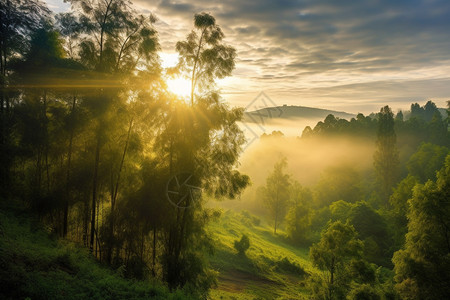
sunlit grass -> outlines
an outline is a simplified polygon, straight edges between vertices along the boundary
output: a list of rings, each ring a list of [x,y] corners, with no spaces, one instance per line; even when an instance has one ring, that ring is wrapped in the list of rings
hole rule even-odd
[[[209,225],[209,230],[215,241],[216,253],[212,260],[213,267],[219,271],[219,287],[211,292],[212,299],[248,299],[273,297],[282,299],[296,297],[307,296],[307,290],[305,286],[308,275],[303,276],[286,272],[277,268],[277,263],[285,259],[301,268],[310,274],[318,271],[311,264],[308,258],[309,249],[290,245],[286,240],[285,234],[281,230],[277,235],[273,235],[273,229],[262,221],[260,225],[251,224],[251,220],[241,214],[232,211],[228,211],[223,213],[219,220]],[[247,251],[245,256],[239,256],[234,248],[234,241],[240,239],[243,233],[250,238],[250,247]]]

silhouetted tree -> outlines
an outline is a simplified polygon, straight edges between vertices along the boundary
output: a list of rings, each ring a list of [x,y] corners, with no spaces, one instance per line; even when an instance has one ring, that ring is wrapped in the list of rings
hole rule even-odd
[[[234,247],[238,252],[238,254],[243,255],[245,255],[245,251],[250,247],[250,241],[247,235],[243,234],[240,240],[238,241],[234,241]]]
[[[396,135],[394,127],[394,121],[393,114],[389,106],[384,106],[378,115],[378,121],[377,142],[376,140],[377,149],[374,155],[374,165],[381,188],[380,193],[384,204],[387,204],[389,197],[396,182],[397,182],[399,169],[399,155],[396,144]]]
[[[11,183],[10,181],[11,177],[10,170],[14,160],[13,141],[13,127],[12,104],[10,99],[15,90],[10,87],[11,81],[12,67],[15,59],[25,54],[29,49],[29,44],[31,33],[41,26],[49,16],[50,12],[43,2],[37,0],[0,0],[0,183],[0,188],[5,190]]]
[[[108,138],[107,129],[113,120],[108,113],[112,108],[116,109],[123,105],[123,98],[119,97],[119,90],[116,83],[125,90],[124,80],[134,71],[144,57],[145,61],[155,60],[155,52],[158,48],[157,36],[150,23],[153,19],[146,18],[137,14],[128,4],[126,0],[109,0],[105,1],[89,0],[71,0],[72,7],[76,9],[77,17],[82,23],[82,33],[89,35],[81,40],[79,55],[82,63],[87,67],[102,74],[102,80],[106,79],[110,81],[99,81],[102,87],[96,95],[91,96],[89,101],[97,120],[95,125],[96,136],[95,157],[93,171],[92,207],[90,237],[90,247],[93,251],[95,232],[96,205],[99,192],[99,177],[101,157],[100,153]],[[109,175],[116,178],[111,189],[111,209],[114,210],[123,162],[126,156],[128,145],[128,139],[126,139],[122,156],[118,160],[119,167],[114,169],[117,173]],[[127,131],[128,137],[133,125],[133,120],[131,117]],[[114,212],[110,221],[114,223]],[[109,228],[114,232],[114,225]],[[68,30],[69,35],[74,31]],[[114,122],[119,121],[115,117]]]
[[[267,177],[266,181],[266,185],[262,187],[260,191],[264,205],[266,206],[268,210],[270,215],[274,222],[274,234],[276,234],[277,227],[282,221],[286,213],[286,210],[288,205],[291,182],[290,175],[285,173],[284,169],[287,167],[287,160],[284,158],[275,164],[273,172]]]
[[[179,53],[180,59],[178,66],[179,70],[191,81],[191,93],[190,98],[192,107],[194,104],[194,97],[198,86],[201,89],[209,89],[214,83],[215,78],[219,79],[230,75],[235,66],[235,62],[236,52],[234,48],[226,45],[222,42],[224,35],[220,27],[217,25],[214,17],[207,13],[203,12],[194,15],[194,28],[187,37],[186,41],[181,41],[176,44],[176,49]]]

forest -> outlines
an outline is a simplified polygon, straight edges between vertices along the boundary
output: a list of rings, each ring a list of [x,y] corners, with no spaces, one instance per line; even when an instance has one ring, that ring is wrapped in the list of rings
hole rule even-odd
[[[221,95],[216,81],[232,75],[238,54],[211,13],[201,12],[194,14],[184,39],[176,42],[177,66],[165,68],[159,55],[164,38],[156,29],[157,16],[140,14],[128,0],[66,0],[72,6],[69,12],[55,14],[40,0],[0,0],[0,52],[1,56],[0,133],[0,297],[4,299],[450,299],[450,100],[446,109],[438,108],[431,99],[423,105],[412,103],[409,110],[395,112],[387,105],[367,116],[361,113],[349,120],[329,115],[314,126],[308,126],[296,137],[283,136],[282,130],[263,135],[248,148],[242,127],[244,108],[230,106]],[[168,79],[178,77],[188,80],[191,94],[183,97],[168,89]]]

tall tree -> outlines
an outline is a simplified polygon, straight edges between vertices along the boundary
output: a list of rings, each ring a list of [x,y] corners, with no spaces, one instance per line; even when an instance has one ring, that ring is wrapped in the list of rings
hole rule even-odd
[[[0,0],[0,181],[1,183],[0,188],[4,188],[8,186],[10,182],[10,170],[13,159],[13,154],[11,142],[12,127],[11,106],[10,95],[12,91],[10,87],[11,63],[15,59],[24,55],[29,48],[29,41],[32,32],[41,26],[43,22],[49,17],[50,12],[43,2],[36,0]]]
[[[92,97],[90,101],[95,113],[97,121],[96,128],[95,154],[93,170],[92,191],[92,199],[90,239],[90,249],[94,247],[96,207],[99,192],[99,171],[101,159],[101,151],[107,139],[107,122],[112,122],[111,114],[107,114],[113,108],[118,109],[123,103],[124,98],[119,97],[119,92],[125,90],[124,80],[135,71],[140,62],[144,61],[155,60],[155,53],[158,48],[158,44],[156,32],[151,26],[152,17],[148,18],[139,15],[134,11],[126,0],[70,0],[82,25],[83,31],[79,54],[82,63],[93,70],[102,74],[102,80],[98,81],[101,87],[100,92]],[[123,154],[118,161],[119,167],[115,170],[119,173],[110,175],[116,178],[111,191],[111,208],[114,209],[114,204],[117,197],[117,188],[120,182],[120,174],[128,146],[128,138],[125,142]],[[134,122],[130,120],[127,132],[131,131]],[[116,117],[113,121],[117,123],[118,119]]]
[[[308,229],[311,224],[311,213],[312,195],[311,191],[307,188],[302,186],[296,181],[294,181],[291,186],[290,193],[290,197],[291,203],[290,207],[286,216],[287,231],[290,238],[294,241],[298,243],[303,243],[307,241],[307,237]]]
[[[155,149],[160,156],[161,166],[165,169],[168,181],[179,180],[189,180],[189,185],[204,189],[206,193],[220,197],[235,198],[249,183],[249,178],[236,170],[238,159],[244,140],[242,132],[237,124],[243,113],[241,109],[230,109],[213,89],[215,80],[229,75],[234,67],[235,49],[221,44],[224,35],[212,16],[204,13],[194,15],[194,29],[188,36],[186,41],[178,42],[176,48],[180,54],[179,69],[191,82],[193,88],[189,105],[180,99],[170,99],[164,119],[163,131],[157,138]],[[163,236],[164,251],[162,256],[163,276],[171,288],[182,287],[188,283],[197,288],[199,292],[204,292],[206,287],[210,285],[212,277],[203,257],[211,248],[210,240],[205,230],[205,226],[210,217],[203,207],[202,198],[195,191],[179,199],[179,205],[174,205],[168,216]],[[201,87],[203,94],[195,97],[197,85]]]
[[[394,121],[393,114],[389,106],[384,106],[378,114],[378,122],[377,139],[376,143],[377,147],[374,157],[374,166],[381,189],[380,190],[381,197],[384,205],[388,204],[388,200],[393,188],[397,181],[399,169],[399,153],[396,144],[396,135],[394,127]]]
[[[51,96],[54,91],[54,80],[62,73],[69,72],[68,66],[71,65],[64,58],[65,54],[59,34],[54,29],[51,24],[47,24],[31,33],[30,48],[24,55],[23,59],[15,63],[15,83],[20,86],[25,86],[22,90],[25,101],[21,101],[20,106],[21,112],[30,113],[29,120],[34,119],[37,126],[27,127],[33,123],[22,122],[22,129],[40,138],[33,138],[26,140],[22,138],[22,146],[29,147],[35,159],[35,185],[32,192],[36,207],[44,207],[43,199],[50,199],[55,190],[53,186],[55,182],[52,177],[52,160],[59,159],[55,156],[58,143],[63,143],[63,140],[58,140],[61,127],[57,125],[60,114],[55,111],[63,112],[65,107],[53,100]],[[30,141],[32,145],[25,145]]]
[[[274,222],[274,234],[276,234],[277,227],[282,221],[285,215],[290,195],[290,191],[291,181],[290,175],[285,173],[284,169],[287,167],[287,161],[285,157],[275,164],[273,172],[267,177],[266,181],[266,185],[261,188],[261,192],[262,198],[264,204],[267,208]]]
[[[347,223],[345,224],[340,221],[333,222],[321,234],[321,238],[319,242],[313,245],[310,249],[310,257],[314,265],[326,272],[325,281],[326,287],[325,299],[341,299],[346,294],[345,290],[348,279],[348,273],[346,273],[346,265],[351,259],[360,257],[363,246],[362,242],[357,238],[357,234],[354,228]]]
[[[194,28],[187,37],[186,41],[181,41],[176,44],[176,49],[179,53],[180,59],[178,66],[179,70],[191,81],[191,93],[190,98],[192,107],[194,104],[194,97],[198,86],[201,89],[209,89],[210,85],[214,84],[215,77],[219,79],[230,75],[235,66],[235,62],[236,52],[234,48],[226,45],[222,42],[224,35],[220,27],[217,25],[214,17],[207,13],[203,12],[194,15]]]
[[[413,196],[409,202],[410,206],[408,214],[408,231],[404,248],[395,253],[393,258],[397,291],[404,299],[446,299],[450,297],[450,275],[449,271],[450,265],[450,155],[448,155],[444,166],[438,173],[436,182],[429,181],[422,185],[417,185],[414,189]]]

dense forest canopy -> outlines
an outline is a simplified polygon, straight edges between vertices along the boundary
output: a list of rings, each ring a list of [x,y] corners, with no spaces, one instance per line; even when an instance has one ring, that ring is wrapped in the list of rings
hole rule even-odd
[[[180,59],[175,67],[163,69],[159,55],[164,38],[158,34],[155,15],[140,14],[128,0],[69,0],[71,11],[54,15],[40,0],[0,0],[0,44],[1,64],[0,125],[1,193],[2,209],[16,203],[30,211],[51,235],[87,249],[92,257],[125,278],[160,283],[173,292],[180,290],[189,297],[206,299],[217,282],[220,270],[209,264],[217,241],[209,227],[227,217],[213,200],[231,199],[250,211],[242,212],[242,223],[249,229],[261,226],[260,217],[274,229],[264,233],[273,240],[309,252],[310,268],[290,262],[287,258],[272,261],[263,253],[255,254],[254,237],[244,232],[228,232],[237,236],[227,251],[235,251],[242,262],[251,263],[261,272],[279,272],[297,278],[296,297],[306,288],[308,296],[317,299],[447,299],[450,295],[450,153],[449,114],[444,116],[431,100],[424,105],[412,104],[409,112],[394,113],[389,106],[382,107],[379,113],[366,116],[360,113],[349,121],[329,115],[312,128],[307,126],[299,137],[289,138],[278,132],[266,134],[241,157],[246,137],[239,126],[244,109],[230,107],[221,97],[215,81],[231,75],[236,63],[236,50],[226,43],[226,36],[212,14],[204,12],[194,14],[192,28],[175,47]],[[2,278],[0,295],[9,298],[41,296]],[[188,80],[191,90],[186,98],[168,90],[166,80],[178,76]]]

